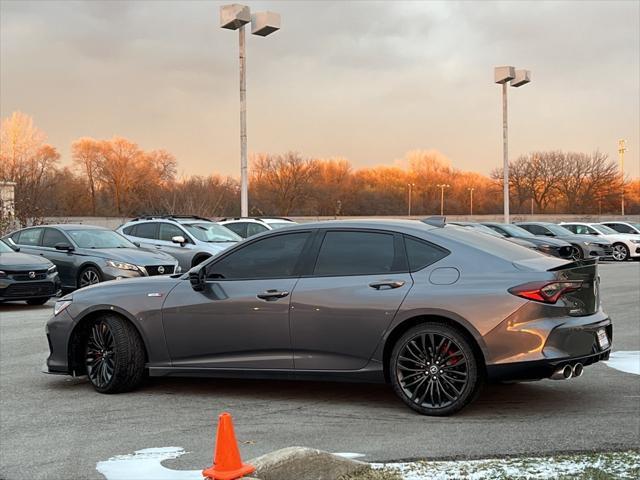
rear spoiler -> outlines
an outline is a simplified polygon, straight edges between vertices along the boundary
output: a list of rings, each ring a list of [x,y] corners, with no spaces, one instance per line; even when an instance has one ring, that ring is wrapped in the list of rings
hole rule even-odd
[[[581,267],[591,266],[598,263],[598,258],[590,258],[588,259],[584,259],[576,260],[572,262],[564,264],[548,269],[548,271],[558,271],[571,269]]]
[[[442,228],[445,226],[446,222],[446,217],[444,216],[432,216],[421,220],[421,222],[435,227]]]

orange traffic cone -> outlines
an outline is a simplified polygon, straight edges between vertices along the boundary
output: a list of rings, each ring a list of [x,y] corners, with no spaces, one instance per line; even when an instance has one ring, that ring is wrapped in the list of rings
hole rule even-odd
[[[219,417],[219,421],[217,429],[214,459],[214,465],[202,471],[203,476],[211,480],[235,480],[255,471],[255,467],[249,464],[243,464],[241,458],[234,432],[232,418],[229,413],[224,412]]]

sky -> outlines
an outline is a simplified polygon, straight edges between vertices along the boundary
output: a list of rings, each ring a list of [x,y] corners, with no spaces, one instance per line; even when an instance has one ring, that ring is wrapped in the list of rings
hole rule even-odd
[[[625,170],[630,177],[640,177],[640,1],[403,1],[289,1],[245,1],[252,11],[270,10],[282,14],[282,29],[267,37],[247,35],[248,152],[282,153],[293,150],[314,158],[344,157],[357,167],[397,163],[409,150],[438,150],[448,157],[455,168],[487,174],[502,163],[501,88],[493,82],[493,66],[508,65],[531,70],[532,83],[519,88],[509,88],[509,158],[535,150],[602,151],[617,161],[617,139],[627,139]],[[164,148],[177,156],[180,175],[219,173],[239,177],[238,33],[219,28],[219,6],[228,2],[180,0],[40,1],[0,0],[0,114],[4,119],[17,109],[31,115],[68,164],[71,141],[79,137],[110,138],[117,134],[135,141],[144,149]]]

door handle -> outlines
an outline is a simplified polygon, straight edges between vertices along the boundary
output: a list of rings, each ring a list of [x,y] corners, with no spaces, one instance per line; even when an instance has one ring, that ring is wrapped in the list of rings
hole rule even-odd
[[[383,280],[381,281],[369,283],[369,287],[379,290],[393,289],[401,287],[405,284],[405,281],[395,280]]]
[[[281,291],[273,289],[264,292],[256,295],[258,299],[262,299],[268,301],[275,300],[279,298],[283,298],[289,295],[289,291]]]

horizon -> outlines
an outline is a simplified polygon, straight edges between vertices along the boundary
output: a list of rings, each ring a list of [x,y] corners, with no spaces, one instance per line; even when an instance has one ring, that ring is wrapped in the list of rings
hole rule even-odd
[[[502,162],[500,87],[492,80],[493,66],[512,63],[532,71],[532,83],[520,89],[509,88],[510,160],[535,150],[599,151],[617,163],[617,140],[626,139],[625,173],[631,179],[640,177],[640,128],[639,3],[626,1],[587,4],[571,2],[537,3],[487,3],[399,2],[392,5],[381,2],[246,2],[254,9],[269,9],[282,13],[282,30],[267,38],[247,37],[249,154],[297,152],[308,158],[346,158],[356,169],[399,164],[413,150],[436,150],[450,160],[453,168],[487,175]],[[16,109],[29,115],[61,154],[63,165],[70,165],[70,142],[82,136],[108,140],[115,135],[130,139],[145,149],[165,149],[177,157],[179,176],[219,174],[239,178],[239,124],[237,36],[218,27],[218,7],[225,2],[89,2],[15,2],[3,0],[0,4],[0,117],[6,118]]]

